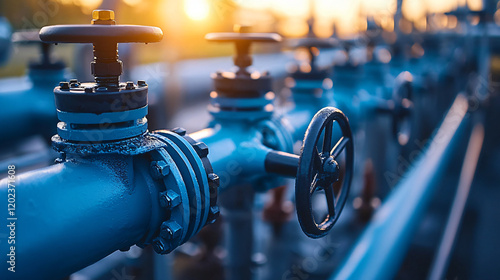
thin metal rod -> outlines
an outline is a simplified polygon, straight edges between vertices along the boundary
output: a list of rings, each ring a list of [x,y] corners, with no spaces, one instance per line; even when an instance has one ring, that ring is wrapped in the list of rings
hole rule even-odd
[[[483,125],[479,123],[474,126],[470,139],[462,168],[457,190],[442,238],[437,252],[436,253],[429,277],[430,280],[436,280],[443,279],[447,269],[458,231],[460,227],[462,218],[473,180],[484,139],[484,129]]]

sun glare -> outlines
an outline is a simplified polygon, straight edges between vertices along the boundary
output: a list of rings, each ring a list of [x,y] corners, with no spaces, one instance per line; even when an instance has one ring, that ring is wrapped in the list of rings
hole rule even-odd
[[[197,21],[206,19],[208,17],[210,8],[208,3],[207,0],[184,0],[184,9],[187,16],[192,20],[193,20]]]

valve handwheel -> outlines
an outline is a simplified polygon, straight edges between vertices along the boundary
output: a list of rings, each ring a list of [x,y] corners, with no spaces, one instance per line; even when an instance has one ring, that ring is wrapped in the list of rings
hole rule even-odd
[[[327,107],[318,112],[313,119],[310,124],[305,135],[297,172],[295,193],[298,218],[302,229],[307,236],[314,238],[318,238],[326,235],[336,222],[346,202],[352,177],[353,161],[353,144],[351,131],[347,117],[339,110],[335,108]],[[327,200],[328,212],[326,217],[321,221],[316,221],[313,211],[313,193],[319,189],[323,189]],[[342,137],[333,144],[333,128],[334,122],[338,124],[342,133]],[[345,172],[341,181],[340,167],[338,162],[340,154],[345,152]],[[335,184],[341,184],[339,188],[334,188]],[[320,150],[317,149],[322,137]],[[338,189],[337,194],[334,193]]]
[[[237,74],[244,75],[250,75],[246,68],[252,65],[252,58],[250,54],[250,47],[252,43],[275,43],[281,41],[281,36],[274,33],[249,33],[250,26],[235,25],[234,32],[210,33],[205,36],[205,39],[212,42],[227,43],[235,43],[236,49],[236,55],[234,58],[234,63],[238,68]]]
[[[393,122],[392,126],[393,134],[396,139],[401,146],[405,146],[409,142],[411,135],[411,116],[413,108],[413,103],[412,98],[413,92],[412,75],[408,72],[402,72],[397,76],[395,80],[395,84],[393,92],[393,100],[395,105],[393,113]]]
[[[114,18],[114,12],[110,10],[95,10],[92,14],[93,19],[91,24],[73,25],[59,25],[43,27],[40,32],[40,39],[47,43],[102,43],[106,44],[119,43],[152,43],[161,41],[163,34],[160,28],[151,26],[129,25],[116,25]]]
[[[122,63],[118,58],[117,43],[152,43],[161,41],[163,34],[160,28],[148,26],[130,25],[116,25],[114,18],[114,12],[110,10],[95,10],[92,14],[93,19],[90,24],[84,25],[59,25],[43,27],[40,31],[40,39],[46,43],[92,43],[94,47],[94,60],[91,65],[92,73],[95,77],[95,82],[100,86],[113,89],[119,88],[119,77],[122,73]]]

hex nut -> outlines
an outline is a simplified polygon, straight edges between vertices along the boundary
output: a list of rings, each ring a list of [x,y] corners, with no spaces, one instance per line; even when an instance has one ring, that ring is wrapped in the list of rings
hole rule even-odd
[[[166,208],[171,209],[177,206],[181,203],[181,198],[175,191],[171,190],[166,190],[168,191],[161,192],[160,195],[160,206]]]
[[[205,143],[201,142],[200,142],[193,144],[193,147],[200,158],[206,157],[208,155],[209,151],[208,147]]]
[[[209,224],[213,224],[217,219],[220,215],[220,210],[218,206],[216,205],[211,207],[210,206],[209,214],[207,219],[207,223]]]
[[[147,86],[147,85],[146,81],[142,80],[138,80],[138,84],[137,82],[138,86],[144,87],[142,86]]]
[[[69,90],[70,87],[68,82],[60,82],[60,83],[59,85],[61,90]]]
[[[182,228],[177,222],[173,221],[167,221],[162,223],[160,232],[160,236],[165,239],[168,240],[172,240],[176,239],[181,236],[182,230]]]
[[[160,254],[164,254],[169,252],[167,251],[171,248],[170,247],[166,241],[162,238],[161,237],[157,237],[152,241],[153,247],[156,253]]]
[[[209,187],[212,188],[218,188],[220,184],[220,179],[218,175],[214,173],[209,173],[208,175]]]
[[[169,166],[168,165],[165,161],[161,160],[159,161],[153,161],[151,164],[151,175],[156,179],[160,179],[169,174],[170,170]]]
[[[171,131],[181,136],[182,136],[186,135],[186,131],[185,129],[180,127],[177,127],[171,130]]]
[[[135,88],[135,86],[133,82],[130,81],[126,83],[126,87],[124,87],[128,90],[136,89]]]

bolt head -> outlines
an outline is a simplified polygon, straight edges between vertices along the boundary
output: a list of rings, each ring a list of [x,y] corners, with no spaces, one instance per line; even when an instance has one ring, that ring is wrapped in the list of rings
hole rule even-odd
[[[182,136],[186,135],[186,131],[185,129],[180,127],[175,127],[177,128],[173,128],[171,131],[181,136]]]
[[[168,240],[172,240],[176,239],[180,237],[182,232],[182,228],[177,222],[173,221],[167,221],[162,223],[160,231],[160,236],[165,239]]]
[[[60,85],[60,89],[64,90],[68,90],[70,87],[68,82],[60,82],[59,87]]]
[[[126,89],[129,90],[134,89],[135,87],[134,83],[130,81],[126,83]]]
[[[214,173],[209,173],[208,176],[209,186],[212,187],[216,188],[219,187],[220,183],[220,179],[219,176]]]
[[[94,10],[92,13],[92,19],[95,20],[114,20],[115,18],[115,16],[114,11],[110,10]]]
[[[169,246],[166,241],[162,238],[160,237],[158,237],[154,239],[152,243],[153,244],[153,248],[157,254],[165,254],[169,252]]]
[[[151,163],[151,173],[154,178],[157,179],[163,178],[164,176],[168,175],[170,171],[170,167],[169,166],[165,161],[161,160],[159,161],[155,161]]]
[[[166,190],[168,191],[162,192],[160,194],[160,205],[165,208],[171,209],[177,206],[181,203],[181,199],[180,197],[175,191],[171,190]]]
[[[137,85],[142,87],[143,86],[147,86],[146,81],[143,80],[139,80],[137,84],[139,84]]]
[[[199,157],[201,157],[202,158],[207,156],[209,152],[208,146],[204,143],[203,142],[199,142],[195,144],[194,143],[193,147],[197,153]]]
[[[251,30],[251,26],[247,25],[235,24],[233,27],[233,31],[237,33],[249,33]]]
[[[207,223],[209,224],[213,224],[220,215],[220,210],[218,206],[216,205],[211,207],[210,206],[209,214],[207,219]]]

